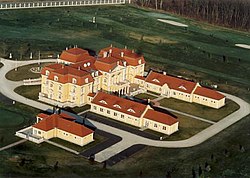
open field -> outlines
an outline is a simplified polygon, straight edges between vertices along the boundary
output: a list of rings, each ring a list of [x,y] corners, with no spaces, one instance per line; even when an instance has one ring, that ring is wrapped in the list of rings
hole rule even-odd
[[[38,96],[40,91],[41,91],[41,87],[40,85],[36,85],[34,86],[20,86],[16,88],[15,89],[14,91],[20,95],[21,95],[30,99],[34,100],[38,100]]]
[[[239,109],[239,106],[234,102],[232,100],[226,99],[226,105],[219,109],[215,109],[205,106],[194,103],[190,103],[172,98],[165,98],[159,101],[160,105],[166,107],[180,111],[200,117],[213,121],[218,121],[230,114]]]
[[[74,7],[46,9],[12,10],[14,11],[0,11],[0,18],[1,22],[0,29],[0,55],[6,58],[11,51],[13,54],[13,59],[18,58],[29,58],[30,52],[33,53],[34,58],[38,58],[38,51],[40,50],[43,58],[49,55],[55,56],[61,52],[67,46],[72,46],[76,44],[80,47],[87,48],[96,51],[111,44],[121,47],[127,46],[136,50],[144,54],[148,62],[160,64],[162,69],[168,70],[168,65],[172,65],[178,68],[184,68],[213,75],[222,78],[221,83],[225,83],[225,79],[230,80],[237,81],[250,86],[250,82],[246,79],[250,74],[249,50],[241,48],[235,46],[235,43],[250,44],[250,39],[247,33],[239,32],[222,28],[218,28],[211,25],[199,23],[193,20],[173,16],[149,11],[126,6],[103,6],[99,7]],[[187,30],[157,21],[158,18],[165,19],[171,19],[189,26]],[[93,24],[90,21],[94,15],[97,23]]]
[[[20,67],[18,67],[17,71],[14,69],[10,71],[6,74],[6,78],[9,80],[16,81],[21,81],[25,79],[32,79],[39,78],[41,77],[40,73],[34,73],[30,71],[31,68],[36,67],[42,67],[51,63],[41,63],[43,64],[38,65],[40,64],[33,64]]]

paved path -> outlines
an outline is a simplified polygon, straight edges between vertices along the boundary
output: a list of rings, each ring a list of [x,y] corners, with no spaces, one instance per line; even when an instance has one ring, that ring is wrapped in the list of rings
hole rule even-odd
[[[23,139],[21,140],[8,145],[1,148],[0,147],[0,151],[2,151],[6,149],[8,149],[17,145],[23,143],[27,141],[26,139]]]
[[[53,142],[49,140],[46,140],[44,141],[50,144],[65,150],[73,153],[78,155],[80,153],[74,150],[69,148],[57,143]]]
[[[146,138],[130,133],[129,132],[106,125],[99,122],[93,121],[92,122],[99,130],[103,130],[118,136],[122,137],[122,140],[114,145],[96,154],[95,158],[98,162],[102,162],[127,149],[134,145],[146,145],[158,147],[177,148],[191,147],[199,144],[203,142],[217,134],[231,125],[242,119],[250,113],[250,105],[243,100],[235,96],[224,93],[225,96],[235,102],[240,106],[240,109],[221,120],[188,139],[179,141],[159,141]],[[51,106],[46,105],[39,102],[27,99],[17,94],[13,91],[15,87],[19,85],[18,83],[9,81],[5,78],[5,74],[11,69],[15,68],[15,61],[1,60],[4,65],[0,70],[0,79],[1,83],[0,88],[0,92],[6,96],[12,99],[28,105],[34,107],[44,110],[51,109]],[[24,61],[18,62],[18,66],[25,65],[33,63],[37,63],[38,61],[33,60],[31,61]],[[41,62],[51,62],[56,60],[41,60]]]

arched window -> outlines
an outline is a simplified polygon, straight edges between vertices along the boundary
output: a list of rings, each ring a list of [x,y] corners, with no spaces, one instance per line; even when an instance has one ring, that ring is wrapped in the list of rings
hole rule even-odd
[[[50,73],[49,70],[46,70],[45,74],[46,74],[47,77]]]
[[[72,83],[75,84],[77,83],[77,80],[74,78],[72,78]]]

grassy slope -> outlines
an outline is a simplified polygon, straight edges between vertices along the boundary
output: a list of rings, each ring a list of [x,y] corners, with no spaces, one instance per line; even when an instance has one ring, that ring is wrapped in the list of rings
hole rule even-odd
[[[225,77],[234,80],[240,78],[240,82],[250,85],[246,76],[250,74],[250,69],[249,50],[239,48],[234,46],[234,43],[250,43],[250,39],[247,34],[228,30],[224,28],[214,28],[210,25],[197,24],[195,21],[178,18],[174,20],[188,24],[190,26],[186,32],[183,28],[173,26],[157,21],[157,18],[161,18],[172,19],[173,17],[163,14],[155,13],[145,10],[140,10],[132,7],[116,6],[111,7],[104,6],[100,7],[68,8],[55,8],[52,10],[48,9],[1,11],[0,16],[1,22],[0,34],[2,46],[0,50],[3,56],[10,52],[14,52],[14,58],[19,58],[20,54],[19,46],[22,46],[24,57],[28,57],[31,50],[36,58],[39,50],[41,50],[44,57],[48,54],[56,54],[69,45],[77,44],[82,47],[98,50],[110,44],[116,45],[120,47],[126,45],[144,53],[147,60],[152,63],[161,63],[163,68],[168,69],[168,65],[172,65],[176,67],[182,67],[211,74],[217,76]],[[89,22],[95,15],[97,19],[97,23],[93,24]],[[221,58],[224,54],[227,58],[225,63]],[[238,58],[241,59],[240,63]]]

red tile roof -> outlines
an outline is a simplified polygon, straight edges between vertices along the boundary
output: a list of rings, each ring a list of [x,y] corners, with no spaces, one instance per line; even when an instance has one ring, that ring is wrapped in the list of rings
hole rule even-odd
[[[144,118],[155,121],[161,123],[165,124],[170,126],[178,122],[179,121],[175,118],[167,114],[163,113],[150,109],[145,113]]]
[[[72,83],[73,78],[75,78],[77,82],[76,81],[76,85],[80,85],[80,86],[85,84],[93,82],[94,80],[90,73],[86,71],[85,71],[70,67],[71,66],[65,66],[65,67],[55,70],[50,73],[48,77],[49,80],[54,80],[55,76],[58,77],[58,81],[56,81],[63,84],[68,83]],[[86,82],[85,78],[88,78],[88,81]]]
[[[51,64],[46,66],[42,68],[41,73],[43,75],[47,74],[46,73],[46,70],[50,71],[49,72],[53,71],[57,69],[59,69],[63,67],[63,64],[54,63],[56,64]]]
[[[78,136],[83,137],[93,133],[93,131],[88,128],[84,126],[68,120],[62,118],[60,115],[56,114],[53,114],[48,117],[49,118],[44,119],[33,126],[33,127],[44,131],[48,131],[53,129],[56,128]]]
[[[48,114],[40,113],[36,116],[43,119],[44,119],[50,116]]]
[[[134,77],[141,80],[145,80],[145,77],[137,75]]]
[[[64,50],[62,53],[59,58],[62,60],[64,60],[70,62],[75,63],[86,60],[89,56],[89,55],[88,51],[80,48],[70,48],[72,49]]]
[[[97,94],[95,93],[89,93],[88,96],[93,97]]]
[[[100,92],[98,93],[97,93],[92,102],[93,103],[104,107],[109,108],[113,110],[119,111],[123,113],[137,117],[141,117],[141,116],[146,109],[147,107],[147,105],[146,105],[129,100],[116,96],[101,92]]]
[[[117,59],[119,59],[127,62],[127,65],[137,66],[138,65],[143,64],[145,63],[145,59],[144,59],[143,55],[140,55],[136,53],[132,50],[126,49],[122,49],[114,47],[108,47],[103,49],[99,52],[99,56],[101,57],[105,57],[104,53],[105,55],[105,52],[108,56],[113,57]],[[122,55],[123,52],[123,57]],[[139,62],[140,60],[140,64]]]
[[[217,100],[221,100],[222,99],[226,97],[224,95],[219,93],[220,92],[214,91],[214,90],[203,87],[197,87],[195,91],[194,90],[194,94],[210,98]]]
[[[153,71],[152,70],[146,78],[145,81],[156,85],[162,86],[165,84],[167,84],[170,89],[172,89],[183,92],[191,94],[194,89],[195,88],[197,84],[194,82],[189,81],[179,78],[167,75],[161,74]]]
[[[96,69],[106,72],[110,72],[111,71],[119,65],[122,65],[119,59],[118,59],[111,57],[107,57],[105,58],[100,58],[97,60],[96,61],[94,65],[95,65]]]

